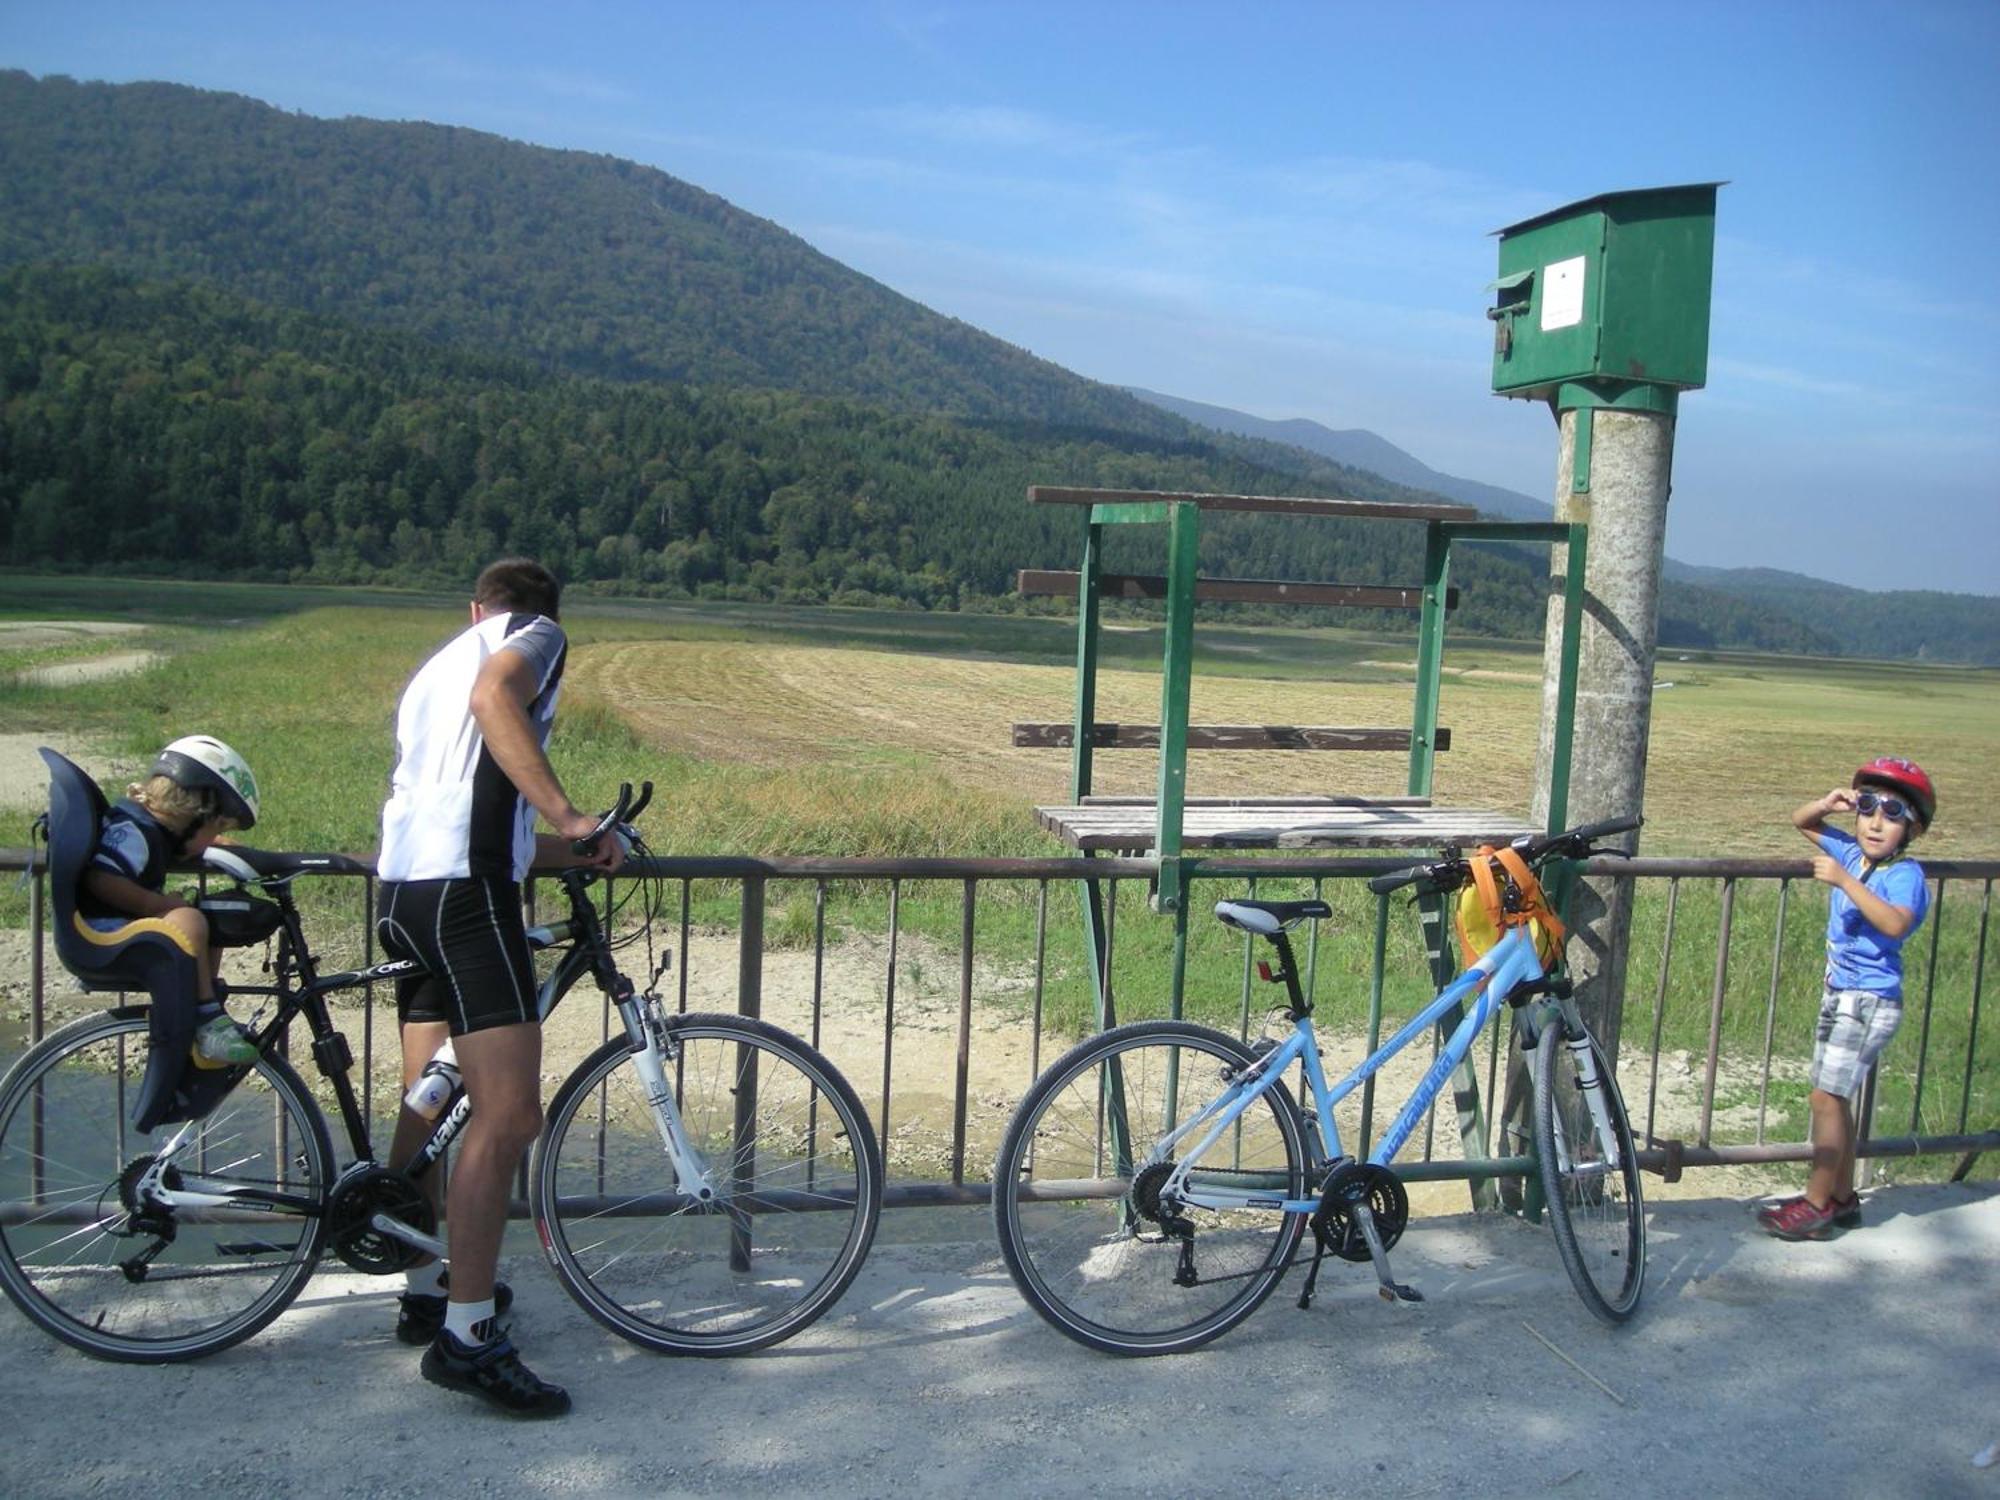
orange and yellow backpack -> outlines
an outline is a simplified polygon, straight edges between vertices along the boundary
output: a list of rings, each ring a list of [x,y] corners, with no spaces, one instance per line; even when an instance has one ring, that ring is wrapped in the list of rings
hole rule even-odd
[[[1551,909],[1537,877],[1514,848],[1483,845],[1466,858],[1473,877],[1461,890],[1455,910],[1455,925],[1461,943],[1462,961],[1469,964],[1499,943],[1506,926],[1527,924],[1544,970],[1551,970],[1562,960],[1565,926]],[[1517,910],[1509,911],[1504,897],[1509,883],[1518,890]]]

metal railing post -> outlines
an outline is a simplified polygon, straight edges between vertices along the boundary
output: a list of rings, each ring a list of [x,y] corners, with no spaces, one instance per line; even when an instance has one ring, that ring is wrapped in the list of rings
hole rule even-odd
[[[747,877],[742,887],[737,1009],[739,1014],[752,1019],[761,1017],[766,890],[763,878]],[[735,1069],[733,1181],[738,1192],[746,1196],[755,1179],[758,1054],[754,1047],[739,1043]],[[730,1237],[730,1268],[740,1272],[750,1269],[752,1245],[749,1231],[740,1217],[734,1217]]]

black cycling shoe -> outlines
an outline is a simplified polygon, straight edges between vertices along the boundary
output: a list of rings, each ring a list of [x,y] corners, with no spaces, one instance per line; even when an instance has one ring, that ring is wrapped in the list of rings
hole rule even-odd
[[[508,1415],[524,1418],[554,1418],[570,1412],[572,1402],[565,1389],[536,1377],[522,1362],[510,1340],[504,1335],[484,1345],[467,1346],[448,1331],[441,1331],[422,1357],[421,1373],[434,1384],[480,1396]]]
[[[399,1312],[395,1336],[407,1345],[429,1345],[444,1328],[448,1299],[444,1294],[433,1295],[405,1292],[399,1295]],[[495,1282],[493,1298],[496,1316],[506,1312],[513,1304],[514,1296],[510,1286],[503,1282]],[[444,1283],[448,1289],[448,1275]]]

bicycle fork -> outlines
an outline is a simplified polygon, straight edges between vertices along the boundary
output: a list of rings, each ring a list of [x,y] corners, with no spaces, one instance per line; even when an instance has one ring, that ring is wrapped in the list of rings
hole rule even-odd
[[[1596,1053],[1587,1030],[1579,1024],[1573,1028],[1565,1025],[1562,1041],[1574,1057],[1577,1074],[1577,1087],[1583,1095],[1602,1154],[1605,1173],[1622,1170],[1621,1147],[1604,1098],[1603,1080],[1597,1069]],[[1561,1170],[1570,1171],[1576,1169],[1576,1154],[1569,1140],[1563,1111],[1558,1109],[1551,1112]]]
[[[720,1200],[714,1169],[689,1141],[667,1077],[667,1064],[679,1054],[656,996],[635,994],[628,983],[615,1001],[633,1049],[632,1062],[667,1156],[685,1195],[701,1210],[713,1210]]]

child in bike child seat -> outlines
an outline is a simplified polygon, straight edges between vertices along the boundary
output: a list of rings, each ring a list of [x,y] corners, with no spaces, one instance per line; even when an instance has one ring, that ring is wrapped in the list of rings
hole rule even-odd
[[[1812,1165],[1805,1194],[1759,1211],[1762,1227],[1785,1240],[1825,1238],[1833,1229],[1857,1227],[1862,1219],[1856,1191],[1853,1105],[1871,1066],[1896,1032],[1902,1017],[1902,947],[1923,921],[1929,901],[1923,870],[1908,854],[1909,845],[1930,826],[1937,806],[1933,781],[1914,761],[1887,755],[1867,762],[1854,773],[1849,787],[1837,788],[1795,810],[1793,823],[1820,852],[1813,861],[1814,879],[1830,886],[1825,978],[1811,1073]],[[1827,817],[1848,811],[1856,814],[1855,834],[1827,825]]]
[[[78,912],[93,930],[112,934],[142,922],[164,927],[195,960],[198,990],[193,1062],[212,1069],[251,1064],[258,1056],[252,1038],[228,1016],[217,996],[216,968],[220,958],[211,945],[207,919],[195,905],[164,890],[168,866],[178,859],[196,857],[228,831],[253,827],[259,808],[256,782],[245,760],[225,743],[205,735],[175,739],[160,752],[143,781],[129,785],[127,797],[113,805],[100,823],[97,846],[78,890]]]

